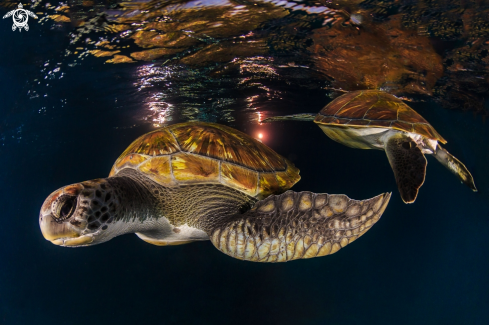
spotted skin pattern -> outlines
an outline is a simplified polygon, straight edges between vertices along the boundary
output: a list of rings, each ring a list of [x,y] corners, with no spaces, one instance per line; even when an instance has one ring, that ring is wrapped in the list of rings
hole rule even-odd
[[[68,227],[76,233],[76,237],[105,231],[112,227],[115,221],[128,221],[136,219],[140,220],[152,215],[156,216],[160,214],[159,207],[157,199],[145,193],[146,189],[129,177],[114,177],[116,178],[100,179],[91,180],[68,186],[62,190],[55,192],[52,198],[48,198],[41,209],[41,215],[46,215],[46,210],[57,211],[58,209],[57,205],[63,203],[67,198],[74,200],[75,209],[72,215],[68,218],[52,218],[52,222],[62,226]]]
[[[334,195],[287,191],[281,195],[273,195],[257,203],[253,209],[241,215],[223,219],[220,223],[209,230],[211,240],[215,247],[230,256],[244,260],[263,262],[284,262],[297,259],[304,259],[328,255],[336,252],[361,236],[377,222],[384,211],[390,199],[390,194],[383,194],[368,200],[360,201],[353,200],[344,195]]]
[[[81,183],[84,189],[80,193],[78,197],[78,207],[70,221],[70,224],[75,227],[80,229],[80,233],[83,234],[95,232],[100,229],[105,231],[118,216],[118,208],[121,206],[117,196],[114,193],[114,189],[108,186],[107,182],[96,180],[91,181],[86,181]]]
[[[83,224],[82,220],[86,220],[86,229],[94,231],[100,228],[104,230],[110,225],[117,216],[116,210],[120,205],[116,196],[113,192],[114,190],[103,183],[99,183],[95,181],[83,182],[84,189],[79,196],[79,208],[77,209],[78,219],[76,215],[71,223],[74,224],[79,222]]]

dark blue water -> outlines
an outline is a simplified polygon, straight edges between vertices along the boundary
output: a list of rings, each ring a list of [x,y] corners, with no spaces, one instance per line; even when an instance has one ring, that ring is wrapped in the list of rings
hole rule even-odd
[[[392,172],[383,151],[354,150],[331,141],[312,123],[283,123],[259,125],[242,105],[250,94],[239,88],[229,90],[236,100],[231,113],[223,113],[218,105],[206,104],[205,86],[200,94],[197,112],[187,113],[189,98],[174,98],[175,110],[164,124],[180,122],[193,118],[224,123],[253,135],[262,131],[266,144],[295,163],[301,170],[302,179],[293,190],[347,194],[354,199],[365,199],[387,191],[394,192],[391,201],[380,221],[359,240],[331,256],[276,264],[243,262],[224,255],[207,242],[170,247],[151,246],[132,235],[118,237],[102,245],[72,249],[55,246],[44,239],[38,225],[39,210],[45,198],[55,189],[71,183],[107,176],[115,159],[135,138],[156,127],[144,117],[149,115],[145,99],[137,89],[139,63],[124,65],[103,64],[103,59],[88,57],[82,65],[71,67],[61,54],[68,43],[65,29],[31,24],[30,32],[12,33],[10,20],[0,23],[0,205],[1,209],[0,244],[0,324],[238,324],[487,324],[489,320],[489,244],[489,128],[480,116],[458,110],[448,110],[431,101],[409,103],[412,107],[425,117],[448,142],[445,148],[465,163],[472,172],[479,192],[474,194],[432,158],[428,157],[427,178],[414,205],[406,205],[400,200]],[[293,86],[272,79],[271,83],[282,94],[265,105],[272,116],[281,113],[316,112],[331,100],[327,89]],[[64,76],[37,84],[48,72],[43,70],[47,61],[51,70],[60,61]]]

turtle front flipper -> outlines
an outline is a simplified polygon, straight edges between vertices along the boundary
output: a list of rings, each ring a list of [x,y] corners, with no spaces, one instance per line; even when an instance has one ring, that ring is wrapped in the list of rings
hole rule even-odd
[[[288,191],[280,195],[272,195],[256,204],[253,208],[245,213],[220,219],[219,222],[211,224],[207,231],[212,242],[219,250],[230,256],[244,260],[263,262],[284,262],[297,259],[304,259],[332,254],[361,236],[377,222],[388,204],[391,194],[387,193],[362,201],[353,200],[344,195],[333,195]]]
[[[418,191],[424,182],[427,162],[425,157],[421,150],[411,138],[401,133],[396,133],[387,140],[385,144],[385,149],[389,162],[394,173],[401,197],[405,203],[413,203],[417,197]]]
[[[305,113],[303,114],[298,114],[282,116],[270,117],[265,119],[261,121],[261,123],[265,123],[279,121],[286,121],[290,120],[301,121],[314,121],[317,114]]]
[[[463,163],[456,158],[438,144],[436,150],[433,155],[440,163],[448,169],[459,178],[459,180],[470,188],[475,192],[477,192],[477,189],[475,185],[474,180],[471,174]]]

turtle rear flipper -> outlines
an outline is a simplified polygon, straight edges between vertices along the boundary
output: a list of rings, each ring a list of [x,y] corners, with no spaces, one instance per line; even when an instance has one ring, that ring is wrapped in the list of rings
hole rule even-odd
[[[252,209],[243,214],[234,215],[211,224],[207,232],[213,244],[221,251],[230,256],[243,260],[262,262],[284,262],[297,259],[304,259],[332,254],[361,236],[377,222],[384,211],[390,199],[390,193],[381,194],[373,198],[361,201],[352,200],[345,195],[334,195],[287,191],[280,195],[272,195],[256,204]]]
[[[456,158],[438,144],[436,150],[433,155],[440,163],[448,169],[459,178],[459,180],[470,188],[475,192],[477,192],[477,189],[475,185],[474,180],[471,174],[463,163]]]
[[[421,150],[411,138],[401,133],[397,133],[389,138],[385,144],[385,149],[389,162],[394,173],[400,194],[405,203],[413,203],[417,197],[418,191],[424,182],[427,162],[425,157]]]
[[[303,121],[314,121],[316,117],[317,114],[305,113],[303,114],[298,114],[282,116],[270,117],[265,119],[261,121],[261,123],[265,123],[279,121],[286,121],[290,120]]]

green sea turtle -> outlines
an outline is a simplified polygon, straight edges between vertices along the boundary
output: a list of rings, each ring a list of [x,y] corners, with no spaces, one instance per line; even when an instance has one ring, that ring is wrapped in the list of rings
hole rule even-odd
[[[424,182],[427,162],[424,154],[431,154],[444,166],[457,176],[460,180],[474,191],[477,191],[472,176],[464,164],[439,145],[439,141],[445,145],[446,142],[425,119],[397,97],[379,90],[363,90],[349,92],[337,98],[327,105],[317,114],[300,114],[267,118],[261,122],[292,120],[314,121],[330,139],[353,148],[385,150],[390,164],[394,172],[399,191],[404,202],[411,203],[415,201],[419,189]]]
[[[210,239],[216,248],[233,257],[244,260],[267,262],[279,262],[332,254],[365,233],[380,217],[389,202],[390,192],[362,201],[351,200],[346,196],[286,191],[300,179],[299,170],[290,162],[260,142],[237,130],[218,124],[198,122],[189,122],[165,127],[142,136],[133,142],[116,161],[108,178],[92,180],[66,186],[52,193],[42,205],[39,218],[41,231],[46,239],[57,245],[74,247],[98,244],[125,233],[136,233],[142,240],[155,245],[175,245]]]

